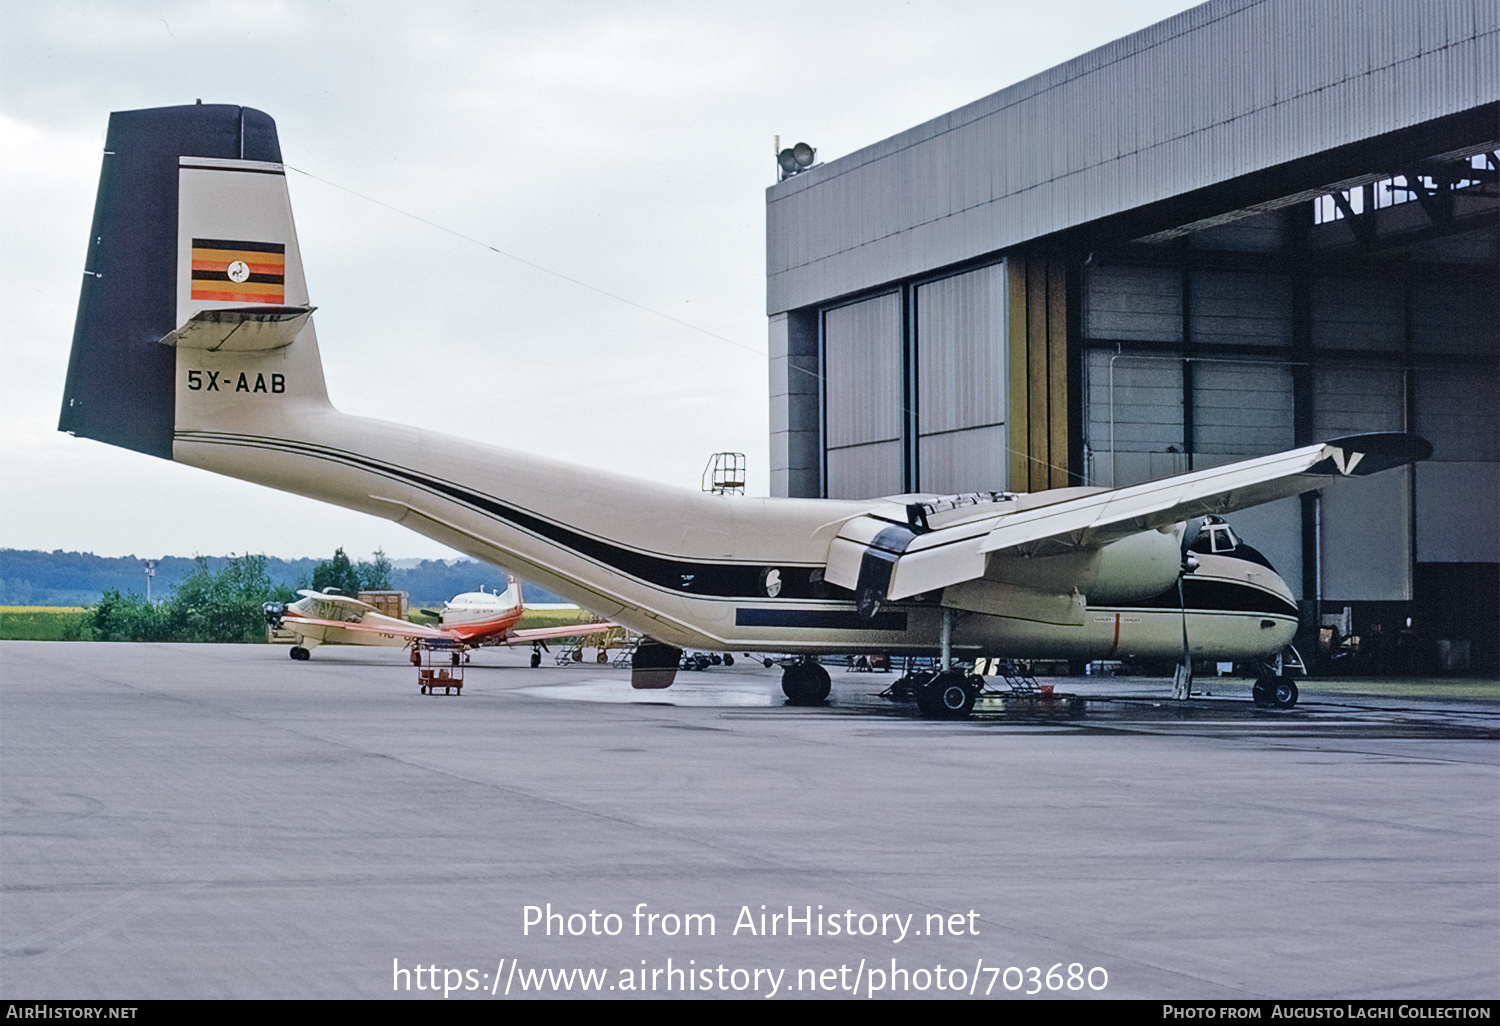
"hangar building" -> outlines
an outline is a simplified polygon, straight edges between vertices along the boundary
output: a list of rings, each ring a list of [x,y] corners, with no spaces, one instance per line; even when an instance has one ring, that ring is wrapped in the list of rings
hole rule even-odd
[[[1431,462],[1235,514],[1231,522],[1273,561],[1303,602],[1305,624],[1349,607],[1354,629],[1391,668],[1432,668],[1441,651],[1458,660],[1467,641],[1473,670],[1496,670],[1500,606],[1500,152],[1500,7],[1488,0],[1369,3],[1358,0],[1214,0],[897,135],[787,178],[767,190],[772,486],[775,495],[845,497],[1136,483],[1352,433],[1410,429],[1434,443]]]

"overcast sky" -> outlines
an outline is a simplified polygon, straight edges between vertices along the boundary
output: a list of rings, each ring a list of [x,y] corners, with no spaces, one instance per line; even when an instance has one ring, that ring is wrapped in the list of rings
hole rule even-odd
[[[380,546],[392,557],[451,557],[452,551],[393,524],[55,431],[109,112],[203,101],[254,106],[276,119],[289,183],[331,398],[339,408],[694,488],[712,451],[746,452],[752,493],[768,493],[764,191],[775,179],[773,138],[813,143],[821,160],[836,159],[1193,6],[1179,0],[748,2],[357,3],[261,0],[193,2],[6,2],[0,6],[0,268],[4,358],[0,379],[0,546],[146,556],[263,552],[284,557],[327,556],[338,545],[361,559]],[[368,197],[640,305],[634,307],[505,257],[363,198]],[[639,307],[702,327],[697,332]]]

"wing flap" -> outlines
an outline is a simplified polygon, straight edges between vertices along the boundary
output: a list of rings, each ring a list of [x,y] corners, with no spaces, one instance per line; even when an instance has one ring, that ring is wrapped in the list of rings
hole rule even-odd
[[[887,598],[895,600],[940,589],[950,585],[982,577],[985,571],[986,556],[971,539],[957,544],[913,551],[898,559],[892,573]]]

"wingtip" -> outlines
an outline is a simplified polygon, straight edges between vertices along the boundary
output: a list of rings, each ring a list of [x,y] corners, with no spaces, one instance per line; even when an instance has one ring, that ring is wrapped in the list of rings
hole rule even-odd
[[[1433,453],[1433,445],[1420,435],[1401,432],[1377,432],[1330,439],[1324,447],[1332,452],[1311,471],[1315,473],[1337,474],[1343,476],[1365,476],[1400,466],[1430,459]]]

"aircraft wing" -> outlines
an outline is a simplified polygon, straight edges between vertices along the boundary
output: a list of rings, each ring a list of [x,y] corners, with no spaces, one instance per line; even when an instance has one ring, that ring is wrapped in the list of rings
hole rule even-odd
[[[565,637],[583,636],[603,633],[616,629],[618,625],[611,622],[593,623],[509,631],[506,641],[529,643],[534,641]]]
[[[376,611],[376,607],[359,599],[347,595],[333,594],[306,589],[299,589],[297,594],[317,601],[330,603],[364,611]]]
[[[983,577],[990,555],[1044,556],[1101,546],[1134,533],[1161,528],[1203,515],[1225,513],[1323,487],[1338,477],[1367,475],[1430,457],[1432,445],[1418,436],[1399,433],[1377,433],[1350,437],[1130,487],[1104,490],[1020,511],[971,516],[953,525],[927,530],[925,519],[913,511],[905,525],[866,515],[847,522],[831,546],[825,580],[855,590],[862,609]]]
[[[298,624],[341,628],[346,630],[403,637],[416,640],[452,638],[441,630],[416,624],[393,624],[371,625],[355,622],[328,620],[296,615],[285,615],[281,622],[283,627],[295,631]]]

